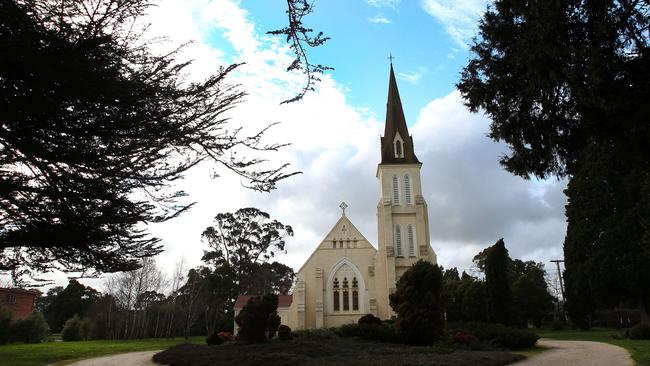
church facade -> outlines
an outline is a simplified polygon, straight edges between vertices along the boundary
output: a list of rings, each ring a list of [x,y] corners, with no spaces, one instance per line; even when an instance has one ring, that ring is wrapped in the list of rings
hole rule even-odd
[[[437,264],[437,257],[430,244],[429,226],[427,205],[422,193],[420,174],[422,164],[416,157],[412,138],[408,130],[393,69],[391,63],[384,135],[381,139],[381,161],[376,169],[380,188],[380,195],[377,207],[378,244],[376,248],[366,239],[345,214],[346,204],[342,203],[343,214],[296,274],[296,281],[292,295],[284,296],[278,309],[282,322],[295,330],[338,326],[356,321],[362,316],[370,313],[382,319],[388,319],[394,314],[389,304],[389,294],[395,290],[397,280],[415,262],[421,259]],[[238,313],[245,302],[238,300],[234,313]]]

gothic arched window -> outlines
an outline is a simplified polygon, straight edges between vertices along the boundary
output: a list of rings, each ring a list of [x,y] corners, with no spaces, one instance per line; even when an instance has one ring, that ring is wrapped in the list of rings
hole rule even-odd
[[[411,184],[410,177],[408,174],[404,176],[404,184],[405,198],[406,204],[410,204],[412,203]]]
[[[403,154],[402,151],[402,143],[400,140],[396,140],[395,143],[395,156],[399,158],[400,156],[401,158]]]
[[[396,224],[394,233],[395,233],[394,243],[395,245],[396,255],[399,257],[403,256],[402,247],[402,241],[401,226]]]
[[[339,286],[339,282],[337,278],[335,278],[333,284],[333,310],[335,311],[339,311],[340,309],[340,301],[339,290],[340,292]]]
[[[343,310],[348,312],[349,308],[349,284],[347,278],[344,278],[343,283]]]
[[[398,179],[397,175],[393,175],[393,204],[399,204],[399,188]]]
[[[414,233],[414,231],[413,226],[409,224],[407,230],[408,242],[409,252],[409,256],[414,257],[416,256]]]
[[[359,310],[359,301],[358,282],[355,276],[352,282],[352,310],[357,311]]]

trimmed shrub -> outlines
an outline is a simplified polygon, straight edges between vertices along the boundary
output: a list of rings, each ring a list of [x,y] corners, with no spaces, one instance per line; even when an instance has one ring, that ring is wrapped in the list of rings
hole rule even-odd
[[[334,329],[335,334],[339,336],[340,337],[346,338],[359,336],[359,326],[358,324],[350,323],[351,324],[346,324]]]
[[[11,314],[8,308],[4,306],[0,306],[0,344],[5,344],[9,342],[11,333]]]
[[[292,332],[290,327],[286,325],[280,325],[278,328],[278,338],[281,340],[291,340],[292,338]]]
[[[372,314],[366,314],[359,319],[357,323],[359,325],[381,325],[382,323],[381,319],[377,317]]]
[[[472,334],[482,342],[489,342],[495,346],[515,350],[528,348],[534,346],[539,338],[537,334],[532,331],[525,329],[517,329],[504,326],[500,324],[495,324],[474,322],[470,323],[458,324],[449,328],[452,333],[461,332]]]
[[[402,340],[397,334],[394,326],[387,324],[363,324],[358,326],[358,336],[363,339],[368,340],[373,340],[382,342],[393,343],[402,343]]]
[[[273,339],[275,336],[278,328],[281,324],[281,319],[277,312],[276,312],[269,314],[267,321],[267,327],[266,329],[268,333],[268,339]]]
[[[64,341],[79,341],[81,338],[81,320],[78,315],[74,315],[74,316],[66,321],[62,330],[61,336]]]
[[[37,311],[35,311],[27,318],[17,321],[11,325],[11,337],[14,341],[29,343],[39,343],[46,340],[49,333],[49,327],[45,319],[41,313]]]
[[[300,338],[318,340],[332,339],[336,337],[336,335],[333,330],[324,328],[318,329],[312,329],[295,331],[292,333],[295,338]]]
[[[644,324],[638,324],[629,329],[629,337],[632,339],[639,339],[650,340],[650,325]]]
[[[79,327],[79,335],[81,340],[88,340],[92,339],[94,328],[94,324],[92,320],[88,318],[83,318],[80,320]]]
[[[431,345],[442,337],[444,324],[443,305],[441,296],[442,286],[442,271],[440,267],[424,260],[419,260],[404,273],[397,283],[395,292],[390,295],[390,305],[398,316],[395,327],[397,333],[404,343],[414,345]]]

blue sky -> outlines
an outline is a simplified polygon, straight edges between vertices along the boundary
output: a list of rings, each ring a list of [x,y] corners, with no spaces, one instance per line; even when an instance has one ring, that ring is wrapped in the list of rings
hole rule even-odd
[[[474,10],[484,8],[485,1],[458,2],[440,1],[405,1],[385,0],[373,1],[353,0],[321,0],[315,2],[315,11],[303,19],[306,25],[331,37],[327,43],[309,51],[310,61],[334,67],[329,73],[345,90],[349,103],[361,108],[367,108],[377,119],[382,119],[384,114],[389,61],[388,57],[392,52],[407,120],[412,124],[419,110],[433,99],[443,97],[454,90],[461,70],[468,60],[470,37],[456,37],[447,30],[457,24],[446,24],[445,19],[432,15],[427,4],[436,2],[443,10],[455,11],[463,20],[469,13],[473,21],[478,20],[479,13]],[[279,0],[244,0],[238,4],[249,13],[249,17],[256,25],[255,32],[261,36],[267,31],[284,27],[288,23],[285,12],[286,2]],[[217,47],[232,51],[232,47],[218,30],[209,36],[209,41]],[[475,29],[471,25],[465,34],[473,34]]]

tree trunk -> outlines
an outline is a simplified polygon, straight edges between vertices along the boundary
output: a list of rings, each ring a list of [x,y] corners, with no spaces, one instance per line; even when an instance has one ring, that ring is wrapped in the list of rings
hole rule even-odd
[[[644,301],[643,300],[639,302],[640,319],[642,324],[650,325],[650,317],[649,313],[650,313],[648,304]]]

